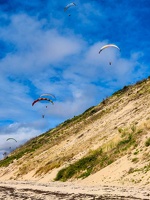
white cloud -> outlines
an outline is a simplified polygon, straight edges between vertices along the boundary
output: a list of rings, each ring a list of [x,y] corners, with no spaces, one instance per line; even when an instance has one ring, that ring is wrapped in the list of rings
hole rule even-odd
[[[32,123],[14,123],[7,126],[4,126],[0,128],[0,139],[1,137],[0,144],[0,151],[1,153],[0,158],[4,157],[1,155],[5,152],[9,153],[14,149],[18,147],[30,139],[39,135],[40,133],[41,135],[41,129],[47,127],[47,126],[43,120],[39,120]],[[16,142],[13,140],[9,140],[7,141],[8,138],[13,138],[18,141]],[[46,129],[45,130],[46,132]]]

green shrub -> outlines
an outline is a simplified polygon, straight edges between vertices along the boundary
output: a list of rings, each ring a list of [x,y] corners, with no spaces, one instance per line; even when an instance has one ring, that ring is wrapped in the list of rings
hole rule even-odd
[[[136,157],[132,159],[132,162],[137,163],[139,159]]]
[[[88,176],[93,172],[95,168],[103,168],[106,166],[107,166],[113,162],[113,159],[110,157],[104,152],[103,152],[101,148],[100,149],[93,151],[87,156],[79,160],[73,164],[69,165],[68,167],[64,168],[58,172],[57,177],[56,175],[55,181],[62,180],[60,181],[65,181],[73,177],[80,178],[84,178]]]
[[[145,143],[146,148],[147,147],[150,146],[150,138],[148,138]]]

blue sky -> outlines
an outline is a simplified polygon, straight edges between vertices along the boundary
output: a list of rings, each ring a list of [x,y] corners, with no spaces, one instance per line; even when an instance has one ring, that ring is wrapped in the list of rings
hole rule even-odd
[[[10,151],[10,144],[14,148],[31,138],[36,136],[57,125],[65,120],[81,113],[91,106],[96,105],[103,99],[111,95],[112,93],[126,85],[135,83],[139,80],[149,77],[150,28],[149,24],[150,14],[150,2],[147,0],[110,0],[78,0],[74,1],[77,5],[64,12],[64,7],[71,1],[45,0],[26,0],[22,1],[18,0],[0,0],[0,88],[1,93],[0,98],[0,158],[3,158],[2,153]],[[54,105],[49,104],[47,109],[44,103],[37,103],[32,108],[32,102],[39,97],[42,93],[51,93],[55,95]],[[105,49],[100,55],[98,52],[102,46],[109,43],[116,44],[121,49],[120,53],[116,48]],[[6,140],[9,137],[15,137],[19,142],[9,144]],[[46,118],[41,118],[43,113]],[[112,63],[111,67],[109,64],[110,60]]]

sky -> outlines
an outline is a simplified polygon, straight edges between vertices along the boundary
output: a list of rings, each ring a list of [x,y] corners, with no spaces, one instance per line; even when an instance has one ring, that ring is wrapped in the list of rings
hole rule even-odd
[[[64,0],[26,0],[22,1],[18,0],[0,0],[0,94],[0,159],[2,159],[4,152],[8,153],[19,146],[23,144],[28,140],[41,134],[68,119],[80,114],[90,107],[98,104],[104,99],[110,96],[116,91],[126,85],[130,85],[149,76],[150,66],[149,67],[150,58],[149,54],[150,50],[150,28],[149,24],[150,14],[150,0],[77,0],[73,2],[77,5],[71,7],[64,11],[64,8],[72,1]],[[32,102],[38,98],[44,93],[50,93],[55,95],[54,105],[46,101],[38,102],[32,107]],[[116,44],[122,51],[112,47],[104,50],[99,54],[99,50],[106,44]],[[5,141],[10,137],[15,138],[17,142],[13,140]]]

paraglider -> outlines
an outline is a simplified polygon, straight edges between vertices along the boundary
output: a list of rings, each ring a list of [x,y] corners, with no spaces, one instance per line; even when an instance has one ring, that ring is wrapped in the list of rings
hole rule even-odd
[[[5,152],[3,154],[5,160],[8,156],[6,155],[9,153]]]
[[[53,104],[54,104],[52,100],[48,98],[41,98],[43,97],[39,98],[34,101],[33,100],[32,106],[36,103],[40,101],[44,101],[42,100],[47,101],[48,101],[52,103]]]
[[[11,140],[16,142],[17,144],[17,140],[14,138],[7,138],[7,140],[5,141],[7,141]],[[9,149],[9,151],[13,148],[10,146]],[[11,142],[11,144],[12,144],[12,143]]]
[[[5,141],[11,140],[15,140],[13,141],[17,142],[17,140],[13,138],[9,138]]]
[[[69,4],[65,6],[64,11],[66,12],[70,7],[75,6],[77,5],[73,2],[71,3],[69,3]],[[71,16],[71,14],[68,15]]]
[[[49,102],[53,104],[54,104],[52,100],[48,98],[45,98],[41,97],[37,99],[32,102],[32,106],[34,106],[34,104],[38,103],[36,102],[44,101]],[[45,116],[46,115],[42,114],[42,118],[45,118]],[[46,94],[43,94],[43,96],[46,96]],[[48,107],[47,105],[46,108]],[[48,94],[47,95],[48,97]],[[50,94],[49,93],[49,95],[50,95]],[[41,94],[41,96],[42,96],[42,95]]]
[[[111,47],[117,48],[120,52],[120,48],[116,45],[112,44],[107,44],[109,45],[105,45],[102,47],[101,48],[99,51],[99,55],[104,49]],[[110,61],[109,64],[110,65],[113,63]]]

